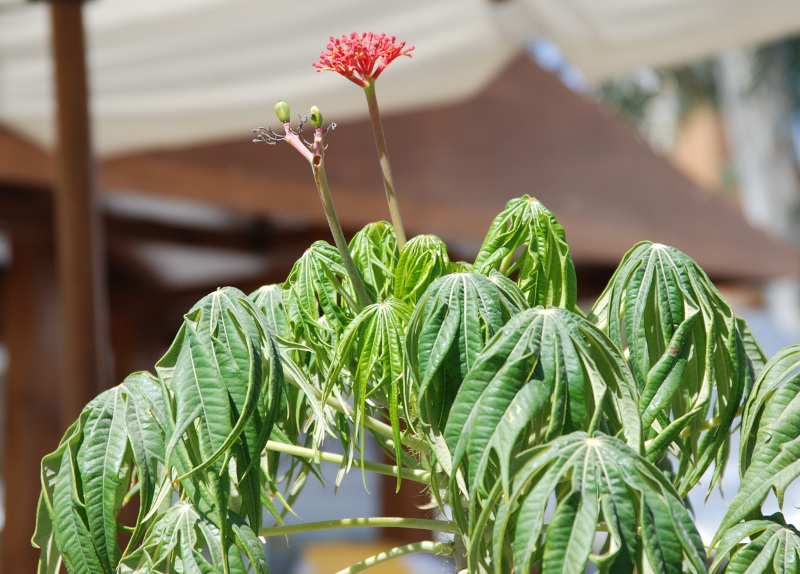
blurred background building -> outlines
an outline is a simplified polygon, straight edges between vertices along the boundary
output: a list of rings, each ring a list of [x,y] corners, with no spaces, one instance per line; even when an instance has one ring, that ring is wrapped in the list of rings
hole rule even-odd
[[[334,74],[317,74],[312,65],[330,36],[365,30],[384,31],[417,46],[411,59],[399,59],[381,77],[378,88],[400,201],[410,234],[434,233],[449,243],[452,259],[472,259],[492,218],[513,198],[526,193],[540,198],[564,225],[576,264],[581,300],[591,306],[625,252],[642,239],[674,245],[696,259],[751,325],[768,354],[800,340],[800,183],[797,165],[798,116],[800,4],[793,0],[613,0],[453,0],[383,4],[363,0],[274,2],[261,0],[60,0],[46,1],[0,0],[0,382],[3,505],[2,572],[32,571],[37,554],[29,547],[38,493],[38,460],[52,450],[85,401],[137,369],[151,370],[176,333],[185,311],[209,290],[229,284],[248,292],[263,284],[281,282],[300,253],[315,240],[329,237],[309,169],[288,146],[253,145],[251,129],[273,122],[272,105],[281,98],[302,114],[315,104],[339,127],[328,137],[328,175],[346,234],[388,215],[361,91]],[[408,511],[422,496],[371,483],[368,498],[358,476],[332,499],[333,486],[313,491],[297,509],[304,520]],[[320,539],[271,547],[276,573],[300,566],[316,573]],[[378,544],[375,533],[354,531],[359,547]],[[418,562],[405,570],[424,572]]]

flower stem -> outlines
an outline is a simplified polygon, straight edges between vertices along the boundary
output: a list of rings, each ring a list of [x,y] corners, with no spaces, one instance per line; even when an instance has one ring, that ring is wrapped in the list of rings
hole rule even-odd
[[[380,165],[382,171],[385,189],[391,217],[397,240],[398,248],[402,249],[406,242],[406,237],[395,192],[394,183],[389,162],[386,143],[383,131],[375,89],[375,80],[366,83],[364,89],[370,114]]]
[[[389,560],[409,554],[425,552],[437,554],[442,556],[451,554],[451,549],[449,544],[438,542],[426,541],[422,541],[391,549],[373,556],[340,571],[335,574],[355,574],[376,565]]]
[[[361,276],[356,267],[352,258],[334,206],[325,171],[322,155],[315,155],[310,162],[319,194],[327,220],[333,236],[335,244],[342,258],[345,269],[353,285],[360,308],[354,310],[359,313],[362,308],[374,302],[368,292]]]
[[[400,476],[401,478],[428,485],[430,474],[427,470],[411,469],[364,460],[355,459],[354,464],[362,465],[365,470],[394,477]],[[347,459],[342,455],[326,452],[269,440],[266,445],[266,449],[276,452],[280,452],[303,458],[314,459],[337,464],[341,464]]]
[[[306,147],[298,136],[294,132],[291,128],[290,122],[284,122],[283,125],[285,136],[283,139],[293,147],[304,157],[310,162],[313,160],[313,153]]]
[[[267,537],[319,530],[362,527],[386,527],[420,529],[448,533],[456,533],[456,527],[452,522],[448,521],[394,517],[368,517],[366,518],[349,518],[278,526],[261,528],[257,534],[261,537]]]

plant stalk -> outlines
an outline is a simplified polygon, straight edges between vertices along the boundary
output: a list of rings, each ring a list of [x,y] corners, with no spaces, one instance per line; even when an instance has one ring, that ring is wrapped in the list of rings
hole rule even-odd
[[[365,470],[394,477],[400,476],[401,478],[424,484],[429,484],[430,472],[418,469],[411,469],[364,460],[354,459],[354,463],[362,465]],[[347,459],[342,455],[335,454],[269,440],[266,446],[268,450],[284,453],[303,458],[338,464],[342,464]]]
[[[378,554],[337,572],[336,574],[355,574],[381,563],[404,555],[423,552],[428,553],[432,553],[444,556],[450,554],[451,550],[449,545],[445,543],[428,541],[422,541],[403,546],[397,547]]]
[[[396,196],[387,150],[375,89],[375,80],[367,82],[364,88],[369,110],[381,169],[391,218],[397,240],[398,248],[402,249],[406,242],[406,237],[399,207]]]
[[[267,537],[321,530],[363,527],[385,527],[419,529],[447,533],[456,533],[456,527],[452,522],[448,521],[394,517],[367,517],[365,518],[352,518],[338,519],[261,528],[257,534],[261,537]]]
[[[357,312],[373,302],[367,290],[350,254],[348,245],[340,224],[333,202],[326,176],[322,155],[314,155],[311,161],[312,170],[324,211],[337,248],[342,258],[345,269],[353,285],[360,308],[355,310]]]

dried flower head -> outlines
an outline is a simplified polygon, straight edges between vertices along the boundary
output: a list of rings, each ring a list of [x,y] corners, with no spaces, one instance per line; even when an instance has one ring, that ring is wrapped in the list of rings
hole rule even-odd
[[[395,37],[369,32],[358,34],[354,32],[348,36],[344,35],[340,38],[330,37],[331,42],[327,46],[327,51],[321,53],[319,62],[312,64],[320,71],[334,71],[363,87],[374,81],[388,64],[400,56],[411,56],[410,52],[415,46],[405,47],[406,41],[397,42]]]

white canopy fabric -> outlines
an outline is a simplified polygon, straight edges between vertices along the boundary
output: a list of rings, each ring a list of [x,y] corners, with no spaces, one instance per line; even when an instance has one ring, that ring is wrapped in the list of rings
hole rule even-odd
[[[327,120],[339,121],[366,113],[364,98],[356,86],[330,72],[319,74],[312,66],[332,35],[338,36],[354,31],[386,32],[416,46],[412,59],[400,58],[385,71],[378,83],[379,101],[386,112],[461,99],[477,92],[535,36],[552,39],[589,80],[603,79],[646,65],[671,64],[710,54],[727,46],[763,41],[800,31],[800,0],[406,0],[399,2],[348,0],[96,0],[85,5],[95,150],[104,156],[152,148],[177,146],[218,139],[248,137],[252,127],[276,122],[271,109],[279,98],[291,103],[294,113],[306,113],[311,105],[319,105]],[[49,149],[54,139],[52,71],[46,1],[16,4],[0,3],[0,122]]]

